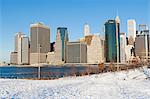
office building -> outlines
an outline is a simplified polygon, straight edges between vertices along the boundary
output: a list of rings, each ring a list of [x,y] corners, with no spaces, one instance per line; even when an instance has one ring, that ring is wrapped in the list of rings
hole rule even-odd
[[[10,59],[10,63],[13,64],[29,64],[29,38],[22,33],[23,32],[19,32],[15,34],[15,51],[13,52],[11,52]]]
[[[126,46],[126,37],[125,33],[120,33],[120,62],[122,63],[126,63],[126,52],[125,54]]]
[[[76,42],[68,42],[66,48],[66,63],[87,63],[87,47],[86,43]]]
[[[89,36],[85,36],[85,41],[87,45],[87,63],[94,64],[103,63],[104,61],[104,39],[99,36],[101,35],[87,35]]]
[[[46,61],[46,55],[50,50],[50,28],[47,26],[41,23],[34,23],[36,24],[31,24],[30,27],[30,33],[31,33],[30,37],[31,35],[30,40],[31,38],[30,47],[30,64],[43,63],[47,62]]]
[[[136,23],[134,19],[131,19],[127,21],[127,25],[128,33],[128,39],[129,45],[134,45],[134,43],[136,35]]]
[[[66,43],[67,43],[69,39],[68,38],[68,32],[67,28],[63,27],[58,27],[60,28],[57,28],[56,40],[55,47],[55,55],[56,61],[61,62],[65,62],[66,56],[65,57],[66,53],[66,49],[65,51]]]
[[[120,23],[119,17],[115,18],[118,20],[108,20],[105,24],[105,50],[106,62],[120,62],[120,25],[119,21]]]
[[[147,62],[150,58],[150,46],[149,45],[150,43],[149,30],[140,30],[142,31],[138,31],[137,37],[135,39],[135,53],[137,57],[138,55],[141,60],[146,60]]]
[[[21,32],[19,32],[15,34],[15,51],[13,52],[18,52],[18,39],[23,35],[25,35]]]
[[[86,23],[84,26],[84,29],[83,33],[84,31],[84,36],[86,36],[90,35],[90,28],[88,24]]]
[[[17,59],[18,61],[17,52],[11,52],[10,59],[10,64],[15,65],[19,64],[18,63]]]
[[[17,57],[18,63],[19,64],[29,64],[29,38],[24,35],[23,35],[19,37],[18,40],[18,51],[17,55],[18,59]]]

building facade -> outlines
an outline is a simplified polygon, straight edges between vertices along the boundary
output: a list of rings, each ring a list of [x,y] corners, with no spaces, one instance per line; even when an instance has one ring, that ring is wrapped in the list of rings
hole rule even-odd
[[[46,61],[48,64],[52,64],[52,65],[56,64],[55,57],[55,53],[53,52],[48,52],[47,55]]]
[[[29,64],[29,56],[30,58],[29,53],[29,38],[22,33],[23,32],[19,32],[15,34],[15,51],[13,52],[11,52],[10,59],[10,63],[13,64],[19,64],[17,65],[22,64]]]
[[[66,51],[65,46],[66,48],[66,43],[67,43],[69,39],[68,36],[68,32],[67,28],[63,27],[58,27],[60,28],[57,28],[56,40],[55,47],[55,53],[56,61],[60,61],[58,62],[64,61],[65,62],[66,57],[65,54],[66,56]]]
[[[30,26],[30,30],[31,36],[30,34],[31,38],[30,36],[31,41],[30,46],[30,64],[34,64],[43,62],[45,63],[46,61],[46,54],[50,51],[50,28],[47,26],[41,23],[34,23],[36,24],[31,24]],[[45,59],[44,61],[43,59],[44,58],[41,58],[39,57],[45,57],[44,59]]]
[[[57,33],[56,36],[55,50],[55,56],[56,62],[62,62],[62,43],[60,33]]]
[[[15,34],[15,51],[13,52],[18,52],[18,39],[23,35],[25,35],[21,32],[19,32]]]
[[[126,61],[128,64],[131,59],[133,55],[134,57],[134,51],[133,53],[134,46],[132,45],[126,45],[125,51],[126,55]]]
[[[138,36],[135,38],[135,53],[137,57],[138,55],[141,60],[150,60],[150,46],[149,45],[150,43],[149,30],[143,30],[138,32],[140,33],[136,35]]]
[[[68,42],[66,48],[66,63],[87,63],[87,47],[86,43],[76,42]]]
[[[105,24],[105,50],[106,62],[120,62],[120,29],[118,21],[116,23],[116,20],[108,20]]]
[[[87,63],[93,64],[102,63],[104,62],[104,39],[101,38],[100,35],[87,35],[89,36],[85,36],[85,41],[87,45]]]
[[[10,57],[10,64],[17,65],[18,63],[18,57],[17,59],[18,55],[17,57],[17,52],[11,52]]]
[[[18,58],[18,64],[29,64],[29,38],[24,35],[23,35],[19,37],[18,40],[18,53],[17,58],[18,56],[17,60]]]
[[[136,35],[136,21],[133,19],[131,19],[127,21],[127,25],[128,33],[128,39],[129,45],[134,45],[134,43]]]
[[[126,46],[126,37],[125,33],[120,33],[120,62],[122,63],[126,63],[126,52],[125,54]]]

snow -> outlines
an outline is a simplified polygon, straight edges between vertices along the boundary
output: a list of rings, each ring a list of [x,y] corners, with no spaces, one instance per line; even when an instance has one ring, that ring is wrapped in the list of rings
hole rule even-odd
[[[35,80],[15,79],[0,79],[0,98],[12,98],[16,99],[21,98],[28,99],[32,98],[33,99],[80,99],[150,99],[150,70],[146,68],[142,68],[140,69],[125,71],[123,71],[112,73],[94,74],[94,75],[78,77],[70,77],[62,78],[54,80]]]

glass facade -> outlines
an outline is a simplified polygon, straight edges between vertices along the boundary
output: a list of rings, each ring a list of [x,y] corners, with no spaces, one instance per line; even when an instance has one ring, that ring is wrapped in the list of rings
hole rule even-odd
[[[106,62],[117,62],[117,46],[118,46],[119,56],[118,54],[119,58],[119,63],[120,61],[120,34],[119,31],[120,33],[119,27],[119,23],[117,23],[117,25],[115,20],[107,20],[109,21],[105,23],[105,43],[106,45],[105,46],[106,50],[105,48],[106,53],[105,51],[106,58]],[[117,31],[115,30],[118,29]],[[118,41],[118,44],[117,43]]]
[[[68,33],[67,28],[63,27],[59,27],[58,29],[57,27],[57,33],[60,33],[62,44],[62,61],[65,61],[65,48],[66,44],[69,39],[68,38]]]

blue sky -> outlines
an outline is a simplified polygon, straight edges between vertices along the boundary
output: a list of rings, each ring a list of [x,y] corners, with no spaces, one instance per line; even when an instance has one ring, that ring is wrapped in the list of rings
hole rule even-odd
[[[91,33],[99,33],[104,36],[103,30],[104,26],[104,23],[109,19],[114,19],[117,14],[117,11],[120,17],[121,23],[121,32],[123,32],[127,33],[127,19],[135,19],[138,25],[139,24],[149,24],[150,22],[150,4],[149,0],[0,0],[0,61],[9,61],[10,53],[12,51],[14,51],[14,37],[15,33],[20,31],[26,34],[26,35],[30,35],[29,31],[29,27],[31,23],[40,22],[42,22],[49,26],[51,31],[51,42],[55,41],[56,35],[56,31],[57,27],[62,26],[67,27],[69,32],[69,39],[72,41],[76,40],[83,36],[83,27],[84,23],[88,23],[90,26]]]

